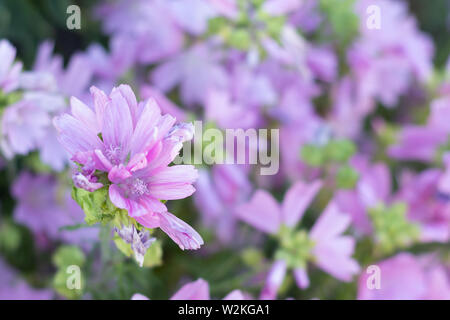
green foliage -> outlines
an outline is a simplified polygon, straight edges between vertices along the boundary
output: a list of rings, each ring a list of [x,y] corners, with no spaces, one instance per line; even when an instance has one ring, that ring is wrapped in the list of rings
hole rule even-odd
[[[345,48],[358,34],[359,23],[359,19],[354,10],[355,0],[320,0],[319,5],[321,10],[325,15],[327,19],[326,20],[331,26],[336,41]]]
[[[121,222],[128,224],[127,211],[116,207],[114,205],[109,199],[108,188],[104,187],[92,192],[87,191],[79,188],[73,187],[72,192],[72,198],[78,203],[85,213],[85,220],[87,224],[92,225],[99,222],[103,224],[114,221],[115,224],[120,227]]]

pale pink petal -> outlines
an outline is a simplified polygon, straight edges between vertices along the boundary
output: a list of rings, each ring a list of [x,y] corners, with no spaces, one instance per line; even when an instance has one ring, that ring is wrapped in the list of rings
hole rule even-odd
[[[258,229],[259,230],[269,233],[276,233],[280,226],[281,215],[280,208],[278,204],[271,194],[263,190],[257,190],[250,201],[237,207],[235,213],[240,219]]]
[[[103,123],[103,116],[106,109],[110,101],[109,97],[101,90],[97,88],[93,85],[90,89],[91,94],[94,102],[95,113],[98,125],[99,125],[100,129]]]
[[[96,132],[96,133],[100,132],[100,129],[96,120],[96,117],[94,112],[86,105],[81,101],[75,97],[72,96],[70,99],[71,111],[72,115],[79,120],[89,127],[92,132]]]
[[[261,292],[260,299],[263,300],[272,300],[276,298],[279,289],[285,277],[287,269],[286,263],[282,260],[278,260],[273,264],[271,269],[267,277],[264,287]]]
[[[233,291],[229,293],[229,294],[225,296],[223,300],[245,300],[245,297],[243,293],[239,290],[233,290]]]
[[[191,282],[185,285],[178,290],[171,298],[171,300],[210,300],[209,290],[209,286],[206,281],[202,279],[198,279],[197,281]]]
[[[113,96],[113,91],[118,91],[126,101],[131,113],[132,119],[136,119],[137,115],[137,110],[138,106],[137,101],[135,95],[133,91],[129,85],[122,84],[117,87],[118,88],[113,88],[113,90],[111,96]]]
[[[67,114],[62,115],[54,119],[54,124],[58,131],[59,131],[59,135],[58,139],[64,148],[68,151],[70,155],[73,155],[80,151],[88,151],[101,148],[102,142],[94,131],[90,130],[90,128],[85,126],[81,121]]]
[[[297,286],[302,289],[308,288],[310,283],[308,275],[305,269],[301,268],[297,268],[293,270],[294,277],[297,285]]]
[[[118,165],[120,166],[116,166],[112,167],[108,174],[108,178],[111,182],[116,183],[120,183],[124,181],[126,179],[130,177],[131,177],[131,173],[122,165]]]
[[[313,255],[314,253],[316,263],[319,267],[339,280],[348,282],[352,280],[353,275],[357,274],[360,269],[358,264],[351,256],[354,250],[355,243],[354,239],[348,236],[337,237],[324,242],[317,243],[313,250]]]
[[[135,127],[131,141],[130,148],[132,155],[137,153],[144,152],[148,151],[152,146],[150,142],[156,143],[156,136],[159,129],[155,128],[161,117],[161,113],[159,108],[156,103],[153,99],[149,99],[144,106],[143,110]]]
[[[156,228],[160,226],[160,219],[158,214],[151,212],[144,215],[136,217],[133,218],[139,223],[145,227],[153,229],[154,228]]]
[[[332,238],[342,233],[349,226],[351,219],[348,214],[341,213],[337,205],[332,201],[328,205],[325,210],[318,219],[311,230],[310,235],[313,240],[320,241],[324,241],[328,239]]]
[[[192,184],[198,177],[198,172],[193,165],[176,165],[175,166],[171,166],[160,170],[155,174],[146,180],[153,185],[165,184],[178,183],[187,183]]]
[[[115,147],[120,148],[121,153],[119,158],[115,160],[122,161],[127,156],[129,145],[133,131],[133,125],[130,110],[125,99],[119,94],[111,95],[111,104],[106,108],[103,119],[102,132],[103,140],[106,148]]]
[[[199,234],[191,227],[183,221],[178,218],[169,212],[159,214],[161,222],[160,223],[160,228],[176,243],[177,243],[182,250],[187,249],[191,249],[195,250],[200,248],[201,245],[203,245],[203,240]]]
[[[321,181],[316,181],[310,184],[306,184],[300,181],[292,186],[287,192],[285,196],[284,200],[282,204],[282,218],[284,223],[288,226],[292,227],[296,225],[301,219],[306,209],[309,205],[320,189],[322,185]]]
[[[137,293],[133,295],[131,299],[132,300],[149,300],[149,298],[141,294]]]
[[[154,184],[156,185],[150,184],[148,187],[149,193],[152,197],[163,200],[171,200],[182,199],[190,196],[195,192],[195,188],[189,183],[170,183],[166,184]]]
[[[140,153],[136,154],[132,157],[131,158],[126,167],[130,172],[132,172],[145,168],[147,165],[147,161],[146,154],[144,153]]]

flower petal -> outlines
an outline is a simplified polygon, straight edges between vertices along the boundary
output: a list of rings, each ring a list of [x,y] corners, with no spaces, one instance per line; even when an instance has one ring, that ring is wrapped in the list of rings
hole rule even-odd
[[[292,227],[296,225],[301,219],[306,209],[320,189],[322,185],[321,181],[316,181],[310,184],[306,184],[300,181],[299,181],[290,188],[287,192],[285,196],[284,200],[282,204],[282,218],[284,223],[288,226]]]
[[[209,286],[206,281],[202,279],[198,279],[197,281],[191,282],[185,285],[178,290],[171,298],[171,300],[210,300],[209,290]]]
[[[178,218],[169,212],[161,213],[159,215],[161,221],[160,228],[176,243],[177,243],[182,250],[187,249],[191,249],[195,250],[200,248],[200,247],[204,242],[200,235],[191,227],[183,221]]]
[[[280,226],[281,216],[280,207],[271,194],[263,190],[257,190],[250,201],[237,207],[234,213],[242,220],[256,228],[264,232],[271,233],[276,233]]]

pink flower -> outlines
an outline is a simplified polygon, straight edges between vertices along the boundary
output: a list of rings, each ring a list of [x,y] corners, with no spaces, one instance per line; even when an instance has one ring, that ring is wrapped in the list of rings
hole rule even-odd
[[[436,241],[446,243],[450,238],[450,205],[446,193],[439,190],[440,184],[445,175],[438,169],[428,169],[418,174],[414,174],[410,172],[404,172],[400,178],[400,185],[399,190],[395,196],[395,199],[405,202],[408,206],[407,216],[410,221],[419,223],[420,227],[420,240],[424,242]]]
[[[188,225],[168,212],[166,206],[159,200],[169,200],[180,199],[190,196],[195,190],[192,184],[197,179],[197,171],[190,165],[169,166],[180,150],[184,141],[193,137],[193,125],[175,125],[175,118],[169,115],[162,115],[158,106],[153,99],[138,103],[134,94],[129,86],[123,85],[113,89],[109,96],[93,86],[91,92],[94,100],[95,112],[75,97],[70,98],[72,115],[68,114],[55,118],[54,122],[59,132],[59,140],[72,157],[72,160],[82,166],[81,172],[87,177],[87,181],[82,181],[78,175],[76,181],[80,187],[84,183],[89,192],[99,187],[93,177],[95,170],[107,173],[109,184],[109,196],[112,203],[119,208],[127,210],[129,215],[144,226],[150,228],[160,227],[183,249],[198,249],[203,242],[200,236]]]
[[[353,237],[340,235],[346,230],[350,223],[350,217],[340,212],[336,204],[332,201],[328,205],[309,233],[309,238],[313,244],[310,254],[314,257],[314,263],[323,270],[342,281],[351,281],[353,275],[359,271],[359,267],[356,261],[351,258],[355,243]],[[239,218],[261,231],[271,234],[275,234],[279,232],[282,225],[292,228],[300,221],[306,209],[320,188],[322,182],[316,181],[309,185],[299,182],[293,185],[287,192],[281,207],[270,194],[262,190],[258,190],[249,202],[238,207],[235,212]],[[261,294],[262,298],[268,299],[275,298],[276,293],[284,278],[288,264],[283,258],[278,258],[268,275],[267,282]],[[301,288],[306,288],[310,283],[304,266],[292,265],[297,285]]]
[[[19,83],[19,76],[22,69],[22,62],[13,63],[16,55],[16,49],[11,45],[9,41],[5,40],[0,40],[0,89],[5,93],[11,92],[17,88]]]
[[[114,38],[119,38],[129,39],[129,46],[136,56],[135,59],[141,63],[153,63],[158,61],[177,52],[182,48],[183,42],[183,35],[181,31],[177,26],[173,17],[169,9],[166,1],[157,0],[153,1],[136,0],[128,1],[121,0],[113,2],[101,4],[96,11],[96,15],[101,18],[104,31],[109,34],[112,34]]]
[[[209,286],[208,282],[200,278],[200,279],[186,284],[179,289],[169,300],[210,300]],[[223,300],[244,300],[245,298],[243,294],[240,290],[234,290],[227,295]],[[137,293],[132,296],[131,300],[150,300],[146,296]]]
[[[246,172],[241,166],[235,165],[214,165],[210,173],[206,170],[200,170],[199,174],[199,178],[196,184],[197,191],[194,196],[195,203],[202,215],[203,220],[206,226],[213,227],[216,231],[217,237],[221,242],[229,244],[236,241],[238,234],[236,231],[236,218],[233,214],[234,207],[247,200],[251,190],[251,185],[247,177]]]
[[[379,267],[380,287],[369,289],[371,278],[377,275],[364,272],[359,279],[358,292],[358,299],[367,300],[413,300],[436,299],[450,299],[450,280],[444,267],[435,261],[436,259],[431,256],[416,257],[409,253],[400,253],[395,256],[380,262],[375,265]]]
[[[390,156],[396,159],[405,160],[416,160],[426,162],[431,162],[435,157],[438,147],[446,143],[450,130],[450,126],[446,120],[450,115],[450,95],[446,94],[433,101],[430,108],[430,115],[425,126],[413,125],[405,125],[398,135],[398,142],[394,145],[390,147],[388,151]]]
[[[362,156],[355,156],[351,161],[352,167],[356,169],[360,175],[360,177],[354,190],[339,190],[335,196],[336,202],[341,210],[345,211],[351,216],[353,225],[358,232],[364,234],[369,234],[373,231],[371,222],[368,215],[368,209],[374,208],[380,203],[384,203],[390,201],[391,189],[391,176],[388,167],[382,163],[370,164],[367,158]]]
[[[209,88],[213,87],[218,88],[222,88],[226,86],[228,79],[225,70],[221,64],[219,64],[220,54],[217,50],[211,43],[203,43],[194,45],[187,50],[173,57],[169,60],[161,64],[151,72],[151,79],[155,87],[164,92],[168,92],[178,84],[180,85],[180,96],[183,102],[190,105],[197,103],[203,103],[206,98],[206,94]]]

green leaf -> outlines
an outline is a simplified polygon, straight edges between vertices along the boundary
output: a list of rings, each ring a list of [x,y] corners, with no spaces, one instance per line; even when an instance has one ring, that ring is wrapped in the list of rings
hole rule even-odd
[[[127,217],[127,211],[116,207],[114,205],[109,199],[108,190],[106,186],[93,192],[86,191],[86,190],[73,187],[72,194],[73,199],[78,203],[85,213],[85,220],[88,225],[92,225],[99,222],[104,224],[110,222],[115,218],[119,219],[124,222],[128,219],[123,219],[123,217]]]

